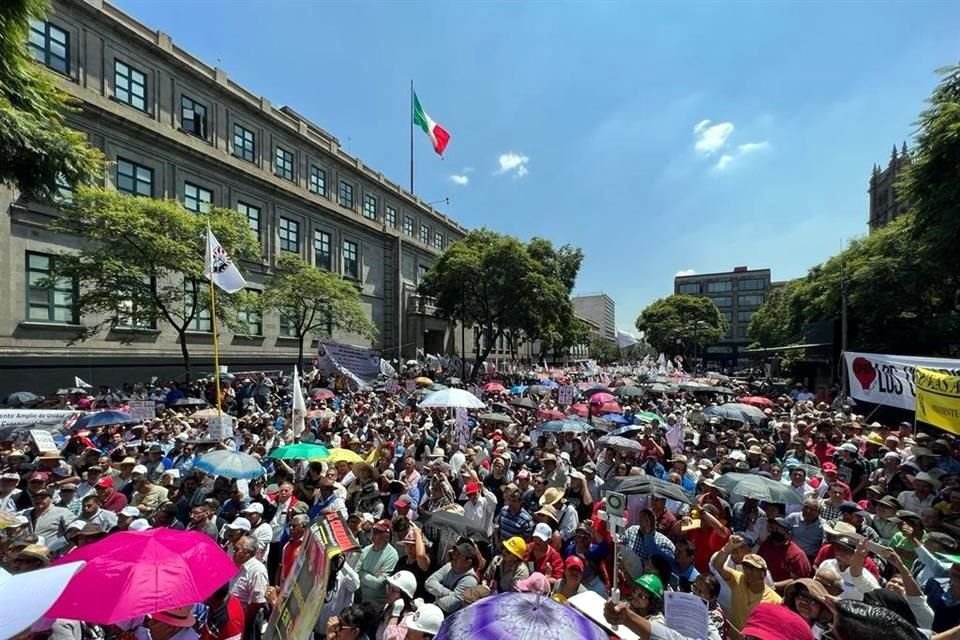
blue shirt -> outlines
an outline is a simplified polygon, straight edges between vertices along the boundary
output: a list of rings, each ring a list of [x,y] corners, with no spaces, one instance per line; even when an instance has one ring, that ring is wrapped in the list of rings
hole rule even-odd
[[[506,505],[500,510],[500,534],[501,540],[506,540],[511,537],[518,536],[529,539],[532,534],[534,526],[534,522],[532,516],[525,510],[522,507],[517,514],[512,514]]]

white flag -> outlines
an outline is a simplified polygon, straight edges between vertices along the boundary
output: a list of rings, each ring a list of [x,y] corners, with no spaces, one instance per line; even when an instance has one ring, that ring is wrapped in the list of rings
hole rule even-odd
[[[621,330],[617,330],[617,344],[618,348],[627,348],[636,345],[638,341],[633,335],[627,332]]]
[[[93,388],[93,386],[79,378],[75,376],[75,387],[87,389]]]
[[[305,401],[297,367],[294,367],[293,382],[293,396],[292,419],[293,433],[295,438],[300,436],[304,430],[306,413]]]
[[[207,232],[205,270],[204,274],[206,278],[228,293],[234,293],[244,288],[246,283],[240,272],[227,253],[208,227]]]

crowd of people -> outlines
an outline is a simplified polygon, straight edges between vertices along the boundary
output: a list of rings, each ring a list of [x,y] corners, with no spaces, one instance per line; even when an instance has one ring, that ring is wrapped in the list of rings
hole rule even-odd
[[[624,628],[642,638],[683,640],[664,607],[670,592],[691,593],[706,602],[708,639],[766,639],[960,638],[960,466],[957,439],[943,433],[916,432],[913,423],[881,424],[823,390],[815,396],[801,387],[766,395],[759,420],[734,420],[713,415],[709,408],[754,391],[746,382],[723,378],[723,394],[708,388],[722,381],[704,378],[694,390],[643,391],[654,368],[540,371],[489,380],[477,391],[487,406],[469,411],[464,430],[449,409],[420,407],[436,381],[462,387],[443,372],[409,368],[400,375],[419,381],[415,392],[402,384],[352,390],[345,380],[307,375],[307,417],[303,433],[295,433],[290,379],[252,375],[223,380],[220,402],[235,419],[232,438],[210,440],[206,422],[185,399],[217,403],[214,381],[144,385],[89,395],[73,389],[61,405],[91,410],[122,408],[129,400],[155,400],[158,417],[140,422],[69,431],[57,452],[41,452],[27,434],[0,442],[0,565],[11,575],[40,570],[118,532],[168,528],[204,533],[235,560],[236,576],[203,601],[113,626],[44,618],[16,637],[82,640],[89,637],[131,637],[167,640],[260,638],[285,589],[313,521],[337,513],[357,540],[359,551],[334,557],[322,599],[314,636],[340,640],[417,640],[437,636],[446,620],[499,593],[528,592],[574,607],[580,594],[593,591],[607,602],[595,621],[613,638]],[[204,454],[225,449],[249,453],[261,462],[264,474],[248,481],[213,475],[194,465]],[[619,530],[608,521],[606,492],[647,477],[643,492],[627,490],[626,527]],[[280,459],[270,454],[298,441],[350,454],[328,459]],[[576,387],[573,404],[560,404],[560,388]],[[8,606],[28,594],[1,593]]]

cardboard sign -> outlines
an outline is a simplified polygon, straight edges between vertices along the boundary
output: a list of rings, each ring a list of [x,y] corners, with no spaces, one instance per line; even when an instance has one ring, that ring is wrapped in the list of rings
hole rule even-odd
[[[576,387],[569,385],[558,387],[558,404],[562,406],[568,406],[573,404],[573,401],[576,394]]]
[[[407,393],[412,393],[416,388],[416,382],[412,379],[406,379],[405,382],[405,389]]]
[[[233,437],[233,417],[226,414],[216,417],[210,417],[207,421],[209,432],[209,438],[215,440],[220,441]]]
[[[129,414],[136,420],[140,422],[156,418],[156,403],[152,400],[132,400],[128,402]]]
[[[470,432],[467,409],[463,407],[457,407],[455,410],[455,431],[458,442],[460,446],[465,447],[468,445],[470,437]]]
[[[58,448],[50,432],[42,430],[31,430],[30,433],[33,440],[40,452],[58,452]]]
[[[399,390],[399,382],[395,379],[388,379],[385,384],[385,391],[388,393],[397,393]]]
[[[708,618],[708,606],[705,600],[691,593],[673,592],[665,592],[664,597],[664,610],[665,624],[668,628],[677,632],[688,638],[707,638],[709,629]]]

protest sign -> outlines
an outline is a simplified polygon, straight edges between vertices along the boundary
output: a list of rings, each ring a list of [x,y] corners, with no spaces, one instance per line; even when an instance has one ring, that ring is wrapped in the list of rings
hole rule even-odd
[[[406,379],[404,385],[405,385],[405,389],[407,393],[411,393],[416,390],[416,385],[415,380],[411,379]]]
[[[130,400],[128,403],[128,412],[133,418],[139,422],[146,420],[150,420],[156,418],[156,403],[152,400]]]
[[[455,410],[455,431],[458,443],[461,447],[465,447],[469,444],[470,432],[467,409],[463,407],[457,407]]]
[[[324,375],[342,375],[347,377],[361,388],[369,386],[381,373],[381,355],[380,351],[362,347],[332,342],[320,341],[318,348],[318,368]]]
[[[207,421],[210,439],[220,441],[233,437],[233,417],[224,413],[223,415],[209,418]]]
[[[846,352],[844,356],[848,375],[850,394],[853,399],[915,411],[916,397],[915,375],[918,367],[933,369],[954,376],[960,376],[960,360],[952,359]]]
[[[708,606],[705,600],[691,593],[675,592],[665,592],[664,597],[664,609],[665,625],[670,629],[675,631],[688,638],[709,638],[708,611]]]
[[[960,376],[950,374],[918,366],[915,373],[916,395],[916,418],[920,420],[956,434],[960,434]]]
[[[63,425],[73,416],[78,413],[73,410],[20,409],[0,409],[0,427],[15,426],[24,426],[33,424],[56,425]]]
[[[395,379],[391,378],[386,381],[385,386],[385,391],[392,394],[399,392],[399,382]]]
[[[32,438],[38,449],[41,453],[46,452],[57,452],[58,448],[50,432],[42,430],[31,430],[30,433]]]
[[[569,385],[565,385],[558,388],[558,404],[562,406],[567,406],[572,405],[576,392],[576,387]]]

